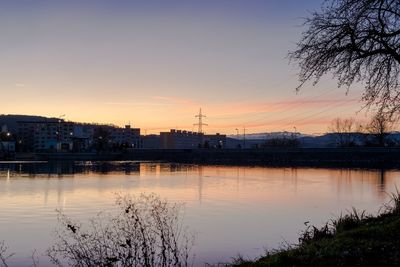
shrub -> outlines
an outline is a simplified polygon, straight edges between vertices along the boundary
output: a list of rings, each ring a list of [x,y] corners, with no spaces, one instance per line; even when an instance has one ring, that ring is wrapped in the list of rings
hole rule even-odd
[[[116,215],[108,215],[101,213],[90,220],[89,227],[84,227],[80,222],[75,222],[60,211],[58,216],[60,225],[56,232],[57,241],[47,252],[52,262],[60,266],[64,264],[71,266],[84,266],[88,267],[95,266],[109,267],[114,266],[189,266],[194,262],[190,252],[194,239],[182,225],[182,205],[169,203],[154,195],[142,195],[138,197],[128,196],[118,196],[116,201],[119,211]]]

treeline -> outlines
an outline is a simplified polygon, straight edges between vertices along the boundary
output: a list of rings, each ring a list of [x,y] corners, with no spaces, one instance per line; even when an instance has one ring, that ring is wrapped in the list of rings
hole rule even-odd
[[[378,112],[366,123],[362,123],[352,118],[337,118],[331,121],[327,131],[323,136],[312,136],[305,137],[296,132],[283,134],[280,136],[268,138],[263,142],[257,145],[258,148],[269,147],[313,147],[312,143],[317,147],[400,147],[400,135],[395,132],[395,127],[396,121],[390,114],[382,112]]]
[[[390,134],[394,129],[395,120],[393,118],[390,114],[382,112],[377,112],[368,123],[364,124],[358,122],[353,118],[347,118],[345,119],[337,118],[333,120],[328,128],[328,132],[336,137],[336,142],[337,146],[342,147],[362,146],[373,147],[400,146],[400,142],[394,138],[390,138]]]

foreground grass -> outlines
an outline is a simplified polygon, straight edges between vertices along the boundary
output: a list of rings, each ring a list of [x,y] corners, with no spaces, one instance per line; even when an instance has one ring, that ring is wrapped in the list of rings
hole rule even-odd
[[[294,266],[298,267],[307,266],[400,266],[400,196],[398,192],[392,196],[391,205],[386,205],[382,213],[374,217],[365,215],[354,210],[349,214],[327,223],[323,228],[309,227],[304,231],[299,239],[299,244],[279,251],[269,252],[263,257],[255,261],[246,261],[242,259],[236,261],[233,266]]]

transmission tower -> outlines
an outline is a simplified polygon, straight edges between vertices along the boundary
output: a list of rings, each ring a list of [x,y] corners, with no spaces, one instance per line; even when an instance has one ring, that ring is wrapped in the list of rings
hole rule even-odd
[[[200,107],[199,114],[194,117],[198,118],[198,123],[194,124],[194,126],[198,126],[198,132],[199,134],[203,133],[202,127],[204,126],[208,126],[208,124],[204,123],[203,122],[203,118],[207,117],[206,116],[202,114],[202,111]]]

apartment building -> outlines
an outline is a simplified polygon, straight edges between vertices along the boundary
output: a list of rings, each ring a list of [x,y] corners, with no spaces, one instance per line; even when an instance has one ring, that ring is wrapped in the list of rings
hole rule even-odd
[[[72,122],[67,122],[60,120],[59,121],[53,120],[49,120],[47,121],[22,121],[18,122],[18,143],[24,150],[43,151],[69,151],[73,149],[73,145],[74,125]]]
[[[129,148],[142,148],[142,143],[140,135],[140,128],[133,128],[132,129],[130,125],[125,125],[125,128],[115,127],[110,128],[110,134],[112,143],[118,146],[123,146]]]

